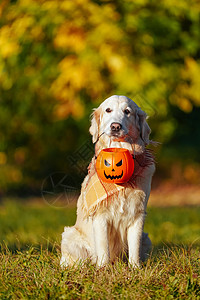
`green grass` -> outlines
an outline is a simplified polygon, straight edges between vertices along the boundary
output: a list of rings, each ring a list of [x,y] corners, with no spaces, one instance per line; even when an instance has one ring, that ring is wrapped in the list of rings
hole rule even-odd
[[[0,204],[0,237],[1,241],[0,268],[0,299],[200,299],[200,222],[200,207],[160,208],[149,208],[145,228],[149,234],[154,246],[149,259],[143,265],[141,269],[133,270],[124,263],[120,261],[99,270],[88,263],[69,269],[61,270],[59,264],[61,234],[64,226],[74,224],[76,210],[74,206],[61,209],[56,209],[42,202],[24,201],[19,200],[11,201],[6,200]]]

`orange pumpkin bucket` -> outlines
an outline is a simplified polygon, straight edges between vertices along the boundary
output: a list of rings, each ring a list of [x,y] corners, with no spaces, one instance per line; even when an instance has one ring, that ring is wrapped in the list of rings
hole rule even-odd
[[[103,149],[99,154],[96,160],[96,170],[98,175],[102,181],[112,183],[123,183],[128,181],[132,175],[134,170],[134,160],[132,156],[129,151],[129,150],[122,148],[106,148],[108,149]]]

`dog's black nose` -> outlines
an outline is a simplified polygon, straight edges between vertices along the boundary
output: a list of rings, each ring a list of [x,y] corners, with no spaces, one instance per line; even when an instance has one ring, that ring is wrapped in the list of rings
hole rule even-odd
[[[119,132],[122,127],[123,126],[119,123],[113,123],[109,126],[111,127],[111,131],[114,132]]]

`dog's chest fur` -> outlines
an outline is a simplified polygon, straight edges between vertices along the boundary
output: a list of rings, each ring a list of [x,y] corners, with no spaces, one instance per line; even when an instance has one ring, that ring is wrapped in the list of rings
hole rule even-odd
[[[97,217],[99,213],[103,217],[107,220],[108,230],[108,239],[109,243],[110,253],[112,253],[113,257],[117,256],[124,251],[127,252],[127,228],[134,223],[137,218],[142,215],[145,216],[145,198],[146,196],[144,192],[140,190],[131,188],[127,188],[124,190],[120,191],[118,195],[114,195],[110,197],[108,206],[99,208],[96,214]],[[112,257],[109,258],[112,260]]]

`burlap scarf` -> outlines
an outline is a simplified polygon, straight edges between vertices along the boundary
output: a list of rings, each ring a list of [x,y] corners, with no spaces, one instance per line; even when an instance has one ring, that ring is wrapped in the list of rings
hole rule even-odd
[[[132,176],[128,182],[122,184],[108,183],[102,181],[98,176],[95,167],[95,156],[92,160],[88,168],[89,179],[86,185],[86,187],[83,193],[83,210],[87,216],[93,216],[97,210],[100,206],[107,207],[109,202],[112,198],[113,195],[118,195],[121,190],[125,190],[127,187],[136,188],[136,177],[141,176],[145,168],[154,163],[154,157],[151,150],[145,149],[144,154],[136,155],[134,159],[135,161],[135,168]]]

